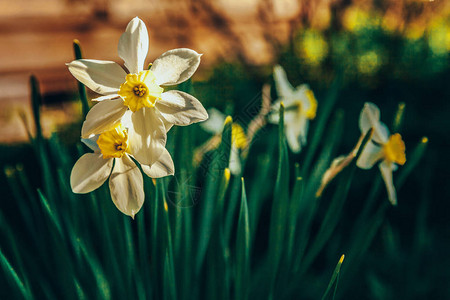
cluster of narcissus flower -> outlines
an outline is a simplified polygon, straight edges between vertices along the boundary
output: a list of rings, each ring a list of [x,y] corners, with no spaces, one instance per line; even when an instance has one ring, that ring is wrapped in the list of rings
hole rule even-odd
[[[392,172],[396,170],[398,165],[402,165],[406,162],[405,145],[399,133],[390,135],[386,125],[380,121],[380,111],[374,103],[365,103],[359,118],[359,126],[362,134],[357,144],[351,153],[346,156],[341,156],[334,160],[331,166],[323,175],[322,184],[316,193],[319,197],[327,184],[355,158],[365,134],[373,128],[372,136],[368,143],[364,145],[356,164],[360,169],[370,169],[375,163],[379,162],[379,168],[388,192],[388,197],[392,205],[396,205],[397,201],[396,193],[392,178]],[[279,110],[282,102],[285,108],[284,119],[285,133],[288,144],[292,152],[299,153],[306,144],[309,121],[315,118],[317,109],[317,102],[313,93],[306,84],[301,85],[294,89],[287,79],[286,73],[282,67],[277,64],[273,74],[278,98],[272,105],[268,117],[268,121],[275,124],[279,122]],[[229,167],[232,174],[238,175],[242,174],[242,158],[240,154],[252,142],[243,129],[238,123],[233,123],[232,130],[232,143]],[[209,109],[210,120],[201,124],[202,129],[216,135],[209,144],[213,148],[217,147],[219,141],[218,136],[221,132],[226,116],[216,109]]]
[[[167,51],[154,61],[149,70],[143,70],[149,46],[148,33],[144,22],[136,17],[129,23],[118,44],[118,52],[129,72],[128,74],[116,62],[85,59],[76,60],[68,64],[69,70],[75,78],[95,92],[103,96],[92,100],[100,103],[92,107],[83,124],[81,133],[82,141],[95,152],[83,155],[74,165],[71,175],[71,188],[76,193],[88,193],[98,188],[110,177],[109,184],[112,199],[117,208],[123,213],[132,217],[140,210],[144,201],[143,179],[135,160],[140,164],[144,173],[153,178],[157,178],[175,174],[172,158],[166,148],[167,133],[173,125],[185,126],[208,119],[208,115],[201,103],[193,96],[177,90],[164,91],[164,87],[180,84],[190,78],[199,66],[201,55],[192,50],[183,48]]]
[[[273,74],[277,92],[279,97],[266,112],[263,101],[262,115],[257,115],[252,122],[268,114],[267,118],[270,123],[278,124],[279,120],[279,111],[281,103],[285,105],[284,121],[285,131],[287,142],[291,150],[295,153],[299,153],[302,147],[306,145],[309,120],[315,119],[317,107],[317,102],[311,89],[305,84],[301,85],[294,89],[287,79],[284,69],[280,65],[275,65]],[[232,141],[229,168],[232,174],[239,175],[242,173],[242,154],[249,146],[255,136],[256,132],[250,132],[248,137],[243,129],[237,122],[233,122],[232,127]],[[210,119],[200,125],[206,131],[216,135],[207,145],[212,145],[210,148],[218,147],[218,141],[217,137],[221,132],[225,119],[225,115],[218,110],[213,108],[208,111]],[[260,130],[265,124],[265,122],[256,126],[253,130]],[[263,98],[265,93],[262,91]]]

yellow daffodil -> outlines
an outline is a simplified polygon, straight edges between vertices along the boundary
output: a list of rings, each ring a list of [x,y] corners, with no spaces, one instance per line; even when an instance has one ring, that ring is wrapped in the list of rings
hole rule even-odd
[[[389,131],[386,125],[380,121],[380,112],[378,107],[372,103],[365,103],[364,107],[360,114],[359,125],[362,134],[364,134],[373,127],[373,135],[371,140],[366,145],[357,161],[357,166],[363,169],[369,169],[376,163],[382,161],[379,164],[379,168],[387,189],[389,199],[392,205],[396,205],[397,203],[396,191],[393,183],[392,172],[396,170],[398,165],[402,165],[406,162],[405,149],[405,145],[400,134],[397,133],[390,135]]]
[[[307,133],[310,120],[314,119],[316,115],[317,103],[313,93],[306,84],[301,85],[294,89],[287,79],[286,73],[282,67],[278,65],[274,69],[274,78],[277,91],[279,98],[272,106],[272,110],[269,116],[269,122],[277,124],[279,121],[279,113],[280,103],[283,102],[285,107],[284,119],[286,139],[291,150],[295,153],[299,153],[302,147],[306,145]]]
[[[85,59],[75,60],[68,64],[69,70],[75,78],[97,93],[104,95],[93,100],[100,102],[91,109],[87,116],[82,128],[82,138],[87,138],[93,135],[101,134],[115,127],[127,111],[132,111],[131,120],[132,124],[127,131],[131,141],[129,151],[141,164],[148,165],[155,163],[164,152],[166,141],[166,132],[174,125],[186,126],[196,122],[207,120],[208,116],[202,104],[194,97],[186,93],[175,90],[164,92],[163,86],[170,86],[179,84],[190,78],[199,66],[201,55],[193,50],[185,48],[175,49],[166,52],[156,59],[149,70],[143,70],[148,50],[149,41],[146,27],[143,21],[136,17],[128,25],[125,31],[120,38],[118,48],[119,55],[124,61],[129,75],[116,62]]]
[[[70,181],[73,192],[82,194],[91,192],[99,187],[109,178],[109,186],[112,200],[118,209],[123,213],[132,217],[140,210],[144,201],[143,179],[141,173],[133,160],[129,151],[131,146],[128,131],[123,124],[119,123],[112,129],[105,131],[98,135],[82,140],[94,153],[86,153],[76,162],[72,170]],[[149,177],[161,177],[174,174],[174,166],[170,155],[165,148],[158,161],[150,166],[142,165],[142,169]]]
[[[240,175],[242,171],[242,166],[240,154],[242,150],[246,148],[248,143],[246,134],[243,128],[237,123],[233,121],[232,126],[232,135],[231,139],[232,141],[230,157],[229,166],[230,172],[234,175]],[[204,130],[216,135],[220,135],[223,129],[224,124],[226,117],[223,113],[218,110],[214,108],[208,110],[209,119],[205,122],[201,123],[200,125]]]

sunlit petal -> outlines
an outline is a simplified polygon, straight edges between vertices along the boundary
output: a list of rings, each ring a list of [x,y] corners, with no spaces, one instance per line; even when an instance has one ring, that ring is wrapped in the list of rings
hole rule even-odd
[[[186,93],[180,91],[172,90],[174,91],[169,91],[162,94],[162,99],[156,102],[156,107],[161,114],[165,120],[176,125],[183,126],[190,125],[190,124],[206,120],[208,118],[208,114],[202,104],[194,97]]]
[[[107,179],[111,172],[113,161],[112,159],[103,159],[102,154],[100,153],[87,153],[78,159],[73,168],[71,173],[70,180],[71,187],[74,193],[87,193],[92,191],[96,189],[102,185]]]
[[[125,31],[121,36],[119,42],[118,47],[118,51],[119,55],[124,61],[126,67],[130,73],[134,73],[136,74],[143,70],[143,69],[149,46],[149,42],[147,29],[143,21],[136,17],[129,22]]]
[[[132,114],[131,121],[132,119],[133,126],[129,128],[128,136],[129,138],[129,152],[143,165],[151,165],[159,159],[165,149],[166,141],[166,128],[161,118],[158,114],[155,108],[145,107]]]
[[[126,73],[117,63],[111,61],[107,61],[84,59],[80,59],[67,64],[69,70],[74,77],[93,91],[99,94],[105,95],[116,94],[119,90],[120,85],[125,81]]]
[[[169,152],[165,149],[164,150],[162,154],[155,163],[154,163],[150,166],[145,165],[141,165],[143,172],[148,176],[152,178],[158,178],[167,176],[172,175],[174,175],[175,169],[173,161],[171,156]]]
[[[103,132],[112,128],[119,123],[122,117],[126,111],[127,107],[123,105],[123,99],[116,99],[114,100],[105,100],[93,106],[87,115],[82,127],[82,138],[89,138],[93,134],[99,134]]]
[[[185,48],[180,48],[167,51],[154,61],[151,70],[156,76],[158,85],[175,85],[184,82],[192,76],[199,66],[201,54],[199,54],[193,50]]]
[[[116,158],[114,167],[109,182],[111,197],[117,208],[123,213],[134,218],[134,216],[142,207],[145,197],[143,187],[143,178],[139,169],[129,156],[125,155],[121,158]]]

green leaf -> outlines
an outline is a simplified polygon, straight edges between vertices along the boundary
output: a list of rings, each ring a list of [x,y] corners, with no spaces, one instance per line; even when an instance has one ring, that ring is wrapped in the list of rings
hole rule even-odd
[[[80,240],[78,240],[79,246],[83,255],[89,266],[95,278],[98,290],[102,299],[111,299],[111,292],[109,284],[104,272],[99,263],[92,252],[87,250],[86,245]]]
[[[345,256],[343,255],[342,255],[337,265],[336,266],[331,278],[331,279],[325,292],[321,299],[324,300],[326,300],[328,297],[329,293],[330,293],[333,286],[334,284],[334,290],[332,298],[334,300],[338,284],[340,270]]]
[[[46,212],[53,225],[54,225],[60,237],[64,239],[64,235],[58,215],[53,211],[48,202],[46,197],[42,194],[42,193],[38,188],[38,195],[45,212]]]
[[[242,177],[242,185],[241,204],[239,216],[237,229],[236,252],[236,274],[235,295],[235,299],[248,299],[249,292],[250,260],[250,237],[249,218],[248,211],[246,194],[245,189],[244,179]]]
[[[286,226],[286,218],[289,205],[289,169],[288,152],[284,132],[284,106],[282,102],[280,106],[279,137],[279,152],[277,177],[275,185],[274,196],[272,205],[269,232],[269,245],[268,256],[271,262],[270,271],[271,272],[270,295],[273,295],[275,287],[280,260],[283,252],[283,248],[286,234],[285,230]]]
[[[201,207],[198,231],[199,231],[195,264],[195,273],[199,275],[204,259],[212,231],[212,226],[218,190],[223,173],[226,167],[228,167],[231,148],[231,141],[232,119],[229,115],[225,120],[224,129],[222,135],[222,140],[219,148],[215,151],[213,160],[209,168],[209,171],[206,176],[206,183],[203,200]]]
[[[84,119],[89,111],[89,105],[86,92],[86,88],[85,87],[81,82],[77,81],[78,83],[78,89],[80,98],[82,105],[82,109],[83,117]],[[73,42],[73,46],[75,59],[83,59],[81,47],[79,42],[76,38]]]
[[[33,74],[30,78],[31,93],[32,101],[32,109],[35,123],[36,131],[36,139],[38,144],[42,144],[43,140],[42,129],[40,119],[40,108],[42,104],[42,99],[39,86],[37,79]]]
[[[341,174],[339,183],[336,191],[334,194],[318,232],[315,237],[314,241],[311,245],[309,250],[302,264],[301,269],[304,273],[308,269],[331,236],[339,221],[341,212],[349,191],[356,167],[356,163],[353,163],[350,167]],[[367,132],[355,157],[358,158],[364,148],[371,138],[373,129]]]
[[[428,143],[428,139],[427,137],[423,137],[416,147],[414,149],[410,155],[408,155],[408,159],[404,166],[399,172],[398,178],[397,179],[395,183],[395,187],[396,187],[398,191],[403,185],[407,178],[412,172],[416,167],[424,155],[427,148]]]

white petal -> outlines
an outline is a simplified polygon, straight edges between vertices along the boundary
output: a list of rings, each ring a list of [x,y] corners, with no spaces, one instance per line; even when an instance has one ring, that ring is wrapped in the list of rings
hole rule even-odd
[[[378,165],[381,172],[381,174],[386,186],[389,200],[393,206],[397,205],[397,201],[396,192],[395,188],[393,184],[392,174],[393,170],[393,166],[394,164],[384,161]]]
[[[122,117],[126,111],[127,107],[123,105],[123,101],[121,98],[114,100],[105,100],[93,106],[87,115],[82,127],[82,138],[88,138],[93,134],[99,134],[112,128],[119,123]]]
[[[216,134],[221,133],[223,129],[226,116],[221,112],[218,110],[214,108],[210,108],[207,112],[209,117],[207,118],[209,119],[204,122],[200,123],[200,127],[204,130],[211,133]]]
[[[134,73],[136,74],[143,70],[145,59],[147,55],[149,46],[149,41],[147,29],[143,21],[136,17],[130,21],[124,33],[121,35],[118,46],[118,52],[120,57],[124,60],[126,68],[128,69],[130,73]]]
[[[161,118],[158,114],[155,108],[145,107],[132,114],[132,120],[133,126],[129,128],[128,134],[129,138],[129,152],[143,165],[151,165],[158,160],[165,150],[166,140],[166,128]]]
[[[169,122],[163,118],[162,119],[162,120],[166,129],[166,134],[174,125],[174,124]]]
[[[285,123],[285,131],[287,142],[290,148],[293,153],[299,153],[302,147],[306,145],[307,132],[309,124],[308,120],[304,116],[300,116],[297,120],[293,122],[289,122]]]
[[[237,176],[241,174],[242,170],[241,161],[239,154],[239,149],[238,149],[233,145],[231,148],[230,159],[229,163],[229,167],[230,171],[232,174]]]
[[[93,60],[85,59],[81,59],[73,61],[67,65],[70,72],[74,77],[96,93],[104,95],[115,94],[119,91],[120,86],[124,81],[125,83],[126,73],[117,63],[110,61]]]
[[[150,166],[145,165],[141,165],[143,172],[148,176],[152,178],[158,178],[173,175],[175,170],[174,164],[170,154],[165,148],[162,154],[155,163],[154,163]]]
[[[181,126],[185,126],[194,123],[206,120],[208,118],[208,114],[202,104],[194,97],[189,94],[179,91],[173,90],[164,93],[161,95],[162,99],[156,102],[156,107],[164,118],[164,119],[170,123]]]
[[[106,180],[110,174],[113,162],[113,159],[103,159],[102,154],[100,153],[88,153],[81,156],[75,164],[72,170],[70,180],[71,187],[74,193],[87,193],[92,191],[96,189],[102,185]]]
[[[373,165],[382,158],[382,148],[376,145],[371,141],[369,141],[366,145],[365,147],[358,158],[356,163],[359,168],[364,169],[368,169],[372,168]]]
[[[289,82],[286,75],[285,71],[280,65],[276,65],[274,68],[274,79],[277,92],[278,96],[281,98],[291,98],[294,90],[292,86]]]
[[[361,112],[359,120],[359,125],[360,129],[363,134],[367,133],[371,128],[374,128],[374,131],[372,139],[376,142],[382,144],[387,143],[389,136],[389,131],[384,123],[380,122],[380,113],[379,109],[374,103],[366,102]]]
[[[121,212],[134,218],[134,215],[141,209],[145,197],[143,187],[143,178],[139,169],[133,161],[126,154],[121,158],[116,158],[114,168],[109,181],[110,192],[113,201],[116,206]]]
[[[116,99],[120,97],[118,94],[111,94],[109,95],[103,96],[91,99],[91,101],[98,102],[104,101],[105,100],[111,100]]]
[[[201,54],[199,54],[193,50],[185,48],[180,48],[167,51],[154,61],[151,70],[156,76],[156,83],[159,85],[175,85],[184,82],[192,76],[199,66]]]
[[[99,146],[98,146],[97,142],[99,135],[93,135],[88,138],[82,138],[81,141],[82,142],[92,150],[95,152],[99,152],[100,150]]]

